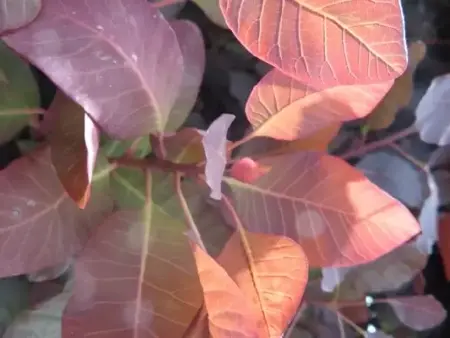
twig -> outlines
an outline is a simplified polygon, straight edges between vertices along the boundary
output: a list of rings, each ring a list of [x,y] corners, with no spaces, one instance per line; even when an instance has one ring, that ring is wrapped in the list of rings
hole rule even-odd
[[[396,144],[392,143],[394,144],[390,144],[390,147],[415,166],[421,171],[426,173],[428,172],[426,164],[416,159],[412,156],[405,152],[401,147]]]

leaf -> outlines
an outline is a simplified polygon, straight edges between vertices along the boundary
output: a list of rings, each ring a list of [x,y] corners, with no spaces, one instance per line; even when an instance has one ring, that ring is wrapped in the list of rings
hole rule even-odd
[[[151,133],[164,131],[169,115],[178,95],[183,73],[183,59],[174,31],[156,8],[151,7],[146,0],[131,0],[126,2],[126,7],[121,0],[104,0],[91,2],[64,0],[46,0],[45,5],[37,18],[29,26],[2,38],[5,42],[43,71],[58,87],[83,107],[93,120],[97,122],[104,132],[115,139],[131,139]]]
[[[18,29],[28,24],[34,20],[38,15],[41,9],[42,5],[42,0],[0,0],[0,33],[4,33],[7,31]]]
[[[204,134],[202,142],[204,149],[206,160],[205,171],[206,181],[211,190],[210,197],[217,200],[220,200],[222,196],[221,188],[223,176],[227,161],[227,132],[231,124],[235,118],[235,116],[230,114],[222,114],[212,123]]]
[[[7,329],[18,315],[22,312],[27,310],[29,303],[30,284],[20,276],[18,277],[9,277],[0,279],[0,336],[3,337]]]
[[[196,24],[187,20],[176,20],[171,23],[171,28],[175,31],[184,61],[184,72],[178,96],[171,111],[167,124],[166,129],[174,131],[180,127],[184,122],[193,108],[196,102],[205,69],[205,48],[202,33]]]
[[[398,200],[410,207],[417,208],[421,207],[429,192],[426,175],[423,171],[419,171],[416,166],[393,150],[379,150],[367,154],[357,163],[356,167],[362,171],[369,180]],[[415,181],[415,185],[410,183]]]
[[[164,337],[169,331],[172,338],[182,337],[201,306],[203,298],[194,260],[187,238],[183,233],[185,229],[184,224],[174,219],[151,201],[143,210],[116,212],[100,226],[89,242],[75,266],[75,281],[74,292],[64,316],[70,316],[71,320],[78,323],[79,336],[95,335],[99,337],[123,336]],[[63,320],[63,334],[70,336],[70,329]]]
[[[53,266],[47,267],[34,272],[27,275],[28,281],[36,283],[54,280],[60,277],[68,272],[72,265],[74,259],[70,258]]]
[[[114,140],[104,137],[104,139],[100,141],[101,143],[101,148],[105,156],[109,157],[116,158],[120,157],[124,155],[128,149],[133,148],[134,152],[134,156],[138,158],[142,158],[148,155],[151,151],[151,147],[149,139],[147,136],[143,136],[134,140],[128,140],[124,141],[120,140]]]
[[[212,337],[219,338],[233,337],[238,338],[250,337],[255,338],[264,337],[262,318],[254,310],[252,305],[244,293],[229,276],[224,269],[202,250],[197,245],[193,244],[192,247],[196,261],[198,272],[204,293],[205,305],[207,311],[209,323],[209,330]]]
[[[294,140],[309,137],[320,130],[333,124],[364,117],[370,113],[392,86],[393,81],[387,81],[379,83],[366,85],[345,85],[341,84],[330,88],[320,85],[305,84],[295,80],[274,69],[264,76],[260,82],[254,87],[247,102],[245,109],[247,117],[254,129],[254,136],[264,136],[282,140]]]
[[[220,27],[225,29],[229,29],[226,23],[222,13],[219,6],[219,0],[191,0],[199,7],[200,7],[207,17],[214,23]]]
[[[227,24],[242,44],[254,55],[281,70],[286,74],[306,83],[320,83],[327,86],[377,83],[395,79],[405,71],[407,64],[407,52],[404,32],[403,15],[400,1],[396,0],[385,1],[359,0],[340,1],[284,0],[253,1],[243,0],[220,0],[220,5]]]
[[[450,214],[445,213],[441,215],[438,224],[438,246],[446,279],[450,282],[450,248],[448,244],[450,241]]]
[[[378,104],[368,117],[367,124],[369,130],[378,130],[388,128],[394,121],[398,111],[402,108],[406,107],[410,102],[412,98],[414,88],[413,77],[416,67],[424,59],[426,52],[426,45],[420,41],[412,42],[408,49],[408,66],[405,72],[395,80],[393,85],[389,91],[385,96]]]
[[[139,209],[143,207],[146,201],[145,194],[145,175],[142,170],[133,168],[116,168],[111,174],[111,188],[116,205],[121,209]]]
[[[392,307],[399,320],[404,324],[413,329],[419,331],[423,331],[434,327],[442,323],[446,317],[447,313],[439,302],[431,295],[425,296],[400,297],[393,299],[386,299],[385,302],[389,303]]]
[[[247,232],[242,233],[244,240],[236,231],[226,245],[217,261],[222,265],[246,296],[252,300],[253,309],[264,319],[264,334],[257,337],[279,337],[283,334],[299,307],[308,279],[308,261],[301,247],[290,239],[286,237]]]
[[[236,210],[249,231],[287,235],[299,243],[305,252],[312,267],[347,266],[369,262],[382,256],[403,244],[419,233],[420,229],[415,219],[405,207],[371,183],[363,174],[339,158],[316,152],[303,152],[258,160],[258,164],[272,168],[267,174],[251,184],[240,182],[230,178],[224,178],[231,189]]]
[[[419,132],[420,137],[424,142],[441,146],[450,144],[450,130],[448,129],[450,125],[450,119],[448,113],[448,97],[450,94],[450,74],[446,74],[434,78],[426,92],[421,99],[415,111],[416,118],[415,125]]]
[[[234,162],[230,170],[231,177],[243,182],[250,183],[254,181],[266,173],[266,169],[261,167],[252,159],[248,157],[244,157]]]
[[[48,148],[39,147],[26,156],[14,161],[5,169],[0,172],[0,183],[2,190],[0,197],[0,277],[23,274],[51,266],[59,263],[63,260],[71,257],[82,249],[93,229],[113,207],[109,195],[109,181],[107,176],[94,179],[90,201],[84,210],[80,210],[76,204],[68,197],[60,183],[50,161],[50,152]],[[102,168],[100,161],[95,173],[100,173]]]
[[[11,50],[4,43],[0,42],[0,144],[10,141],[21,130],[28,124],[32,115],[36,113],[35,108],[39,108],[40,102],[39,89],[28,64],[21,59]],[[0,17],[2,19],[1,13],[2,9],[0,9]]]
[[[94,169],[99,148],[99,144],[100,132],[90,118],[84,111],[84,109],[61,92],[57,93],[49,109],[46,113],[45,118],[48,119],[50,128],[49,141],[51,153],[51,160],[61,183],[68,194],[77,204],[82,209],[84,209],[90,197],[90,192]]]

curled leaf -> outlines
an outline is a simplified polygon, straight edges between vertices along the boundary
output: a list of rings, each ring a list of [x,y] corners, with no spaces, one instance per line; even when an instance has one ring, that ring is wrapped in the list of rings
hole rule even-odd
[[[41,10],[42,4],[42,0],[0,0],[0,33],[4,33],[7,31],[14,30],[26,25],[33,21],[38,15]]]

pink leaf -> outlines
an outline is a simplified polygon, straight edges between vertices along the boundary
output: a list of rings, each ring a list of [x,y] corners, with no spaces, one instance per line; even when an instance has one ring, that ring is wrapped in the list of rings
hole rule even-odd
[[[227,132],[231,124],[235,118],[235,116],[228,114],[223,114],[215,120],[210,126],[205,133],[202,141],[204,148],[206,159],[205,174],[207,183],[211,190],[210,197],[217,200],[220,200],[222,196],[221,188],[223,176],[227,161]]]
[[[418,296],[404,297],[392,299],[388,299],[384,300],[391,305],[399,320],[404,324],[417,331],[421,331],[429,329],[441,324],[446,317],[447,313],[440,303],[431,295],[425,296]]]
[[[251,184],[242,182],[229,178],[225,179],[232,191],[235,206],[243,224],[247,226],[249,231],[270,233],[287,235],[300,243],[313,267],[344,266],[366,263],[382,256],[403,244],[419,233],[420,229],[415,218],[403,205],[373,184],[360,172],[339,158],[316,152],[302,152],[263,159],[256,163],[271,169],[267,174],[258,179]]]
[[[247,117],[253,127],[255,132],[254,136],[264,136],[282,140],[291,140],[308,137],[333,123],[346,121],[364,117],[369,114],[392,87],[393,81],[388,81],[367,85],[339,85],[328,88],[322,85],[316,85],[304,84],[289,77],[275,69],[265,75],[262,79],[253,89],[250,95],[245,108]]]
[[[51,126],[49,139],[51,152],[52,163],[64,188],[70,197],[83,209],[89,200],[92,180],[99,147],[100,133],[90,117],[84,112],[83,108],[62,93],[58,92],[48,111],[45,113],[45,118]]]
[[[50,149],[41,147],[10,164],[7,168],[0,172],[0,184],[2,191],[0,198],[0,277],[22,274],[39,270],[57,264],[79,252],[90,235],[92,230],[112,208],[112,204],[107,187],[107,182],[100,180],[94,183],[90,201],[85,210],[80,210],[64,191],[50,161]]]
[[[149,212],[144,214],[141,210],[116,212],[102,224],[89,242],[75,266],[75,282],[73,295],[65,312],[63,322],[63,337],[70,337],[75,325],[80,337],[95,336],[99,338],[130,337],[162,337],[181,338],[197,313],[203,302],[203,295],[190,245],[184,233],[185,228],[183,223],[172,218],[154,204]]]
[[[197,98],[205,67],[205,48],[202,34],[199,28],[192,22],[185,20],[178,20],[170,23],[177,36],[180,46],[184,61],[184,73],[179,94],[170,114],[166,129],[171,130],[176,130],[184,122],[194,106]]]
[[[178,95],[183,73],[183,59],[173,30],[157,9],[153,8],[146,0],[106,0],[92,1],[46,0],[45,5],[37,19],[25,28],[4,37],[5,42],[46,73],[55,84],[84,108],[109,136],[117,138],[134,138],[153,132],[158,132],[165,129],[170,111]]]
[[[41,9],[42,5],[42,0],[0,0],[0,33],[4,33],[5,31],[14,30],[22,27],[28,24],[35,19],[38,15]]]

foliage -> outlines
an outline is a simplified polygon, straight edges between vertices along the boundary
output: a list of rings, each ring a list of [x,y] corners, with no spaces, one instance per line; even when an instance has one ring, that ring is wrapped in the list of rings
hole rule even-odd
[[[344,122],[368,117],[369,129],[387,128],[399,108],[409,104],[413,70],[424,56],[423,43],[412,44],[408,50],[400,1],[227,0],[195,2],[217,23],[230,29],[246,50],[273,67],[251,91],[244,110],[252,128],[242,139],[232,142],[226,138],[235,121],[234,114],[222,114],[205,130],[184,127],[185,122],[195,105],[206,64],[204,40],[199,28],[191,21],[165,18],[159,10],[171,1],[150,4],[145,0],[55,0],[0,2],[2,42],[0,50],[1,117],[0,142],[10,142],[26,124],[36,131],[35,143],[22,143],[23,155],[0,172],[1,193],[0,234],[0,277],[26,274],[39,281],[57,275],[72,265],[73,278],[59,298],[55,310],[63,323],[55,328],[64,337],[174,337],[276,337],[293,334],[295,322],[317,331],[329,326],[307,320],[315,307],[328,312],[357,332],[367,335],[357,324],[363,324],[368,305],[388,304],[399,318],[395,328],[382,327],[386,334],[394,334],[399,324],[421,331],[440,324],[447,314],[433,297],[421,295],[366,300],[369,294],[395,290],[419,277],[436,236],[436,202],[431,206],[433,231],[428,231],[401,202],[376,185],[384,182],[365,176],[365,164],[359,169],[345,161],[368,151],[364,145],[340,156],[327,154],[327,148]],[[40,68],[59,88],[49,109],[41,109],[37,87],[28,65]],[[40,303],[30,313],[41,316],[49,311],[49,303]],[[22,321],[21,334],[32,334]],[[396,171],[397,162],[392,162],[392,172]],[[432,133],[440,140],[449,139]]]

